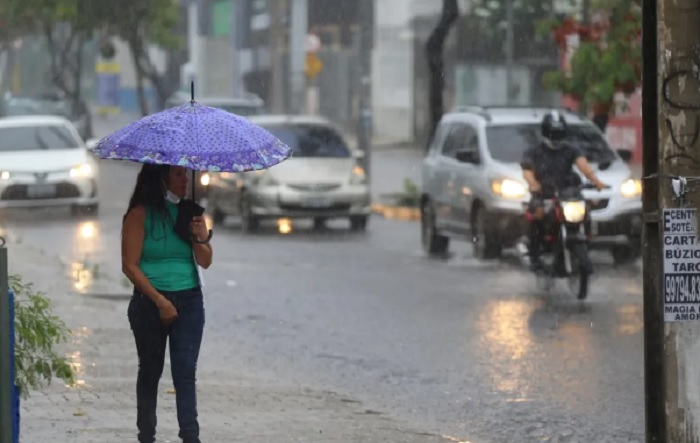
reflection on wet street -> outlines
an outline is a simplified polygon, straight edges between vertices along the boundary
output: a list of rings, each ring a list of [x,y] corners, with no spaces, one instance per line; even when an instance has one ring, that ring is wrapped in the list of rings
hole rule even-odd
[[[551,293],[538,292],[534,278],[509,257],[497,262],[482,262],[472,258],[469,248],[457,246],[448,260],[427,259],[420,250],[418,224],[372,218],[366,233],[349,232],[345,222],[332,222],[322,230],[304,222],[272,221],[255,234],[242,234],[235,219],[214,227],[215,264],[206,273],[207,333],[201,363],[203,379],[209,371],[234,377],[238,367],[273,380],[348,393],[363,400],[370,409],[396,416],[457,442],[483,442],[580,441],[642,442],[643,405],[641,277],[639,264],[616,269],[607,254],[593,254],[596,268],[588,301],[578,302],[561,282]],[[129,335],[124,300],[132,290],[121,274],[119,229],[136,169],[126,165],[102,165],[100,215],[76,217],[64,210],[12,211],[0,214],[0,226],[17,248],[34,248],[60,262],[78,297],[88,301],[93,296],[114,297],[115,315],[107,319],[83,319],[72,340],[87,340],[96,328],[111,328]],[[95,367],[89,353],[76,352],[68,357],[78,373],[78,384],[85,383],[85,373],[113,374],[122,369]],[[26,278],[39,281],[39,272]]]

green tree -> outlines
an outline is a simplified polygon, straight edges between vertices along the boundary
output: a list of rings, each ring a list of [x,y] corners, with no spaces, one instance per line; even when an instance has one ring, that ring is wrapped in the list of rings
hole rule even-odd
[[[472,0],[470,5],[468,13],[464,15],[463,25],[468,32],[479,40],[472,45],[464,45],[462,50],[470,55],[485,59],[505,58],[506,52],[506,33],[509,26],[508,19],[508,0],[495,1],[491,0]],[[512,26],[514,35],[513,50],[515,58],[528,58],[540,56],[552,48],[542,39],[537,39],[533,41],[532,36],[536,34],[538,24],[542,19],[554,16],[553,2],[541,0],[512,0],[513,16]]]
[[[179,39],[174,32],[179,20],[179,0],[122,0],[118,2],[111,0],[97,0],[100,6],[100,14],[106,19],[105,28],[109,35],[115,35],[123,39],[128,45],[135,66],[138,98],[142,114],[146,115],[150,112],[144,92],[144,81],[148,80],[153,85],[160,107],[164,104],[167,98],[177,87],[170,84],[158,70],[154,63],[148,50],[148,44],[155,44],[165,49],[176,49],[181,43]]]
[[[605,2],[601,1],[592,3],[592,9],[598,11],[598,17],[589,25],[581,24],[571,17],[558,21],[544,21],[540,27],[540,32],[551,33],[563,51],[567,35],[578,34],[580,43],[571,58],[568,72],[561,70],[550,72],[545,77],[545,85],[559,90],[579,102],[581,111],[591,113],[596,124],[604,131],[614,107],[615,94],[621,92],[628,94],[634,92],[641,82],[641,11],[640,0],[610,0]]]
[[[34,290],[31,284],[25,284],[19,276],[10,276],[10,286],[15,294],[15,359],[16,383],[23,398],[28,398],[30,391],[39,389],[51,382],[54,377],[58,378],[72,386],[75,381],[75,372],[68,359],[60,354],[56,348],[65,343],[70,336],[70,332],[63,321],[52,314],[52,305],[49,299],[43,294]]]
[[[11,0],[0,5],[0,23],[5,23],[5,32],[0,31],[0,40],[8,41],[27,35],[40,35],[44,37],[49,51],[49,73],[52,84],[76,102],[81,99],[82,70],[84,62],[84,46],[101,24],[96,2],[89,0]]]

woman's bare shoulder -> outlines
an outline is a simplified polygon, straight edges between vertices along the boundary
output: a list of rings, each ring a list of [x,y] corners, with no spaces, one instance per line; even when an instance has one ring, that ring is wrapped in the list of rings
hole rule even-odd
[[[124,221],[125,223],[134,222],[144,221],[146,214],[146,210],[145,206],[136,206],[130,210],[125,216]]]

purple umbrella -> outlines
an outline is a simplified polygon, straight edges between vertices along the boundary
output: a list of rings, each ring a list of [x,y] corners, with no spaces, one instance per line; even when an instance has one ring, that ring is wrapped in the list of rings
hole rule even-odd
[[[194,82],[191,86],[192,99],[190,103],[147,116],[120,129],[99,141],[92,151],[100,158],[132,161],[141,163],[160,164],[179,166],[198,171],[223,172],[242,172],[266,169],[288,159],[293,151],[269,132],[244,118],[220,109],[197,104],[194,98]],[[194,202],[195,178],[193,173],[192,182],[192,201],[182,201],[175,230],[186,239],[187,225],[193,215],[201,215],[205,210]],[[213,235],[210,229],[209,238]]]
[[[194,86],[192,83],[192,102],[147,116],[120,129],[99,141],[93,150],[99,158],[134,161],[140,163],[163,164],[186,167],[191,170],[217,172],[240,172],[266,169],[288,159],[292,153],[292,149],[283,143],[268,131],[256,125],[249,120],[223,110],[198,104],[194,99]]]

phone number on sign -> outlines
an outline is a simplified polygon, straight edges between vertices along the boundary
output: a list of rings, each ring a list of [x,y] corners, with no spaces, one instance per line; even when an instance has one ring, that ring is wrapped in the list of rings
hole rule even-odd
[[[700,302],[700,275],[665,275],[665,299],[666,303],[677,303]]]

